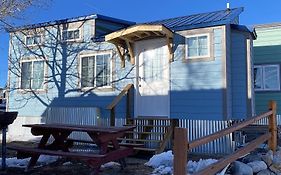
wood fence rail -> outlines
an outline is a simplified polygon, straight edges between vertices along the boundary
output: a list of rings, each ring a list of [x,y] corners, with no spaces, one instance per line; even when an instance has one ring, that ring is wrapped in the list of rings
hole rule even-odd
[[[118,96],[114,98],[112,102],[105,108],[109,110],[110,110],[110,124],[111,126],[115,126],[115,109],[116,105],[120,102],[124,95],[125,96],[126,94],[126,119],[128,119],[132,116],[130,115],[131,107],[130,109],[132,101],[131,98],[131,91],[133,90],[134,86],[133,84],[127,84],[121,92],[120,92]]]
[[[215,163],[210,165],[204,169],[194,174],[199,175],[214,174],[221,170],[230,163],[236,160],[240,157],[248,153],[253,150],[257,147],[262,143],[268,140],[268,144],[270,149],[275,152],[277,147],[277,134],[276,111],[276,101],[270,101],[268,107],[268,111],[262,114],[248,119],[240,123],[237,123],[227,128],[207,136],[200,138],[189,143],[187,139],[187,128],[175,128],[174,145],[174,175],[185,175],[187,172],[187,154],[189,150],[207,143],[217,139],[238,130],[256,122],[264,118],[268,117],[269,121],[268,129],[269,127],[269,132],[259,137],[252,141],[246,146],[238,150],[232,154],[225,157],[219,160]]]

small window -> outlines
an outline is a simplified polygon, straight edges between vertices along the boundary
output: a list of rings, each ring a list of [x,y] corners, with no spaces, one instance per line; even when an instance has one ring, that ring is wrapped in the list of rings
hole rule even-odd
[[[81,59],[81,87],[83,88],[104,87],[109,87],[111,86],[111,82],[112,68],[111,54],[95,54],[87,56],[82,56]]]
[[[254,86],[255,90],[259,91],[281,90],[280,89],[280,72],[279,65],[263,65],[259,66],[255,66],[254,69]]]
[[[62,33],[62,40],[65,41],[72,41],[80,39],[80,30],[78,29],[74,30],[64,30]]]
[[[26,45],[29,46],[33,46],[42,44],[42,35],[33,35],[31,36],[26,36]]]
[[[192,59],[201,58],[210,57],[210,49],[209,34],[204,34],[200,35],[195,35],[186,37],[186,58],[188,59]]]
[[[42,60],[37,60],[33,61],[26,61],[21,63],[21,86],[20,84],[21,89],[35,89],[33,90],[43,89],[44,79],[44,61]]]

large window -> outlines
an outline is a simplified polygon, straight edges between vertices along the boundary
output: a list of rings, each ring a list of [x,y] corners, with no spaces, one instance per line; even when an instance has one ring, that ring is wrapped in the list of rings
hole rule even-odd
[[[80,30],[78,29],[71,30],[73,29],[69,30],[63,30],[62,33],[62,40],[65,41],[74,41],[80,39]]]
[[[254,69],[254,86],[255,90],[265,91],[276,90],[280,90],[280,74],[279,65],[262,65],[258,66],[255,66]]]
[[[29,35],[31,36],[26,36],[25,38],[25,42],[26,46],[33,46],[42,44],[42,35]]]
[[[108,54],[102,54],[98,54],[86,55],[81,57],[81,86],[82,88],[103,87],[110,87],[111,85],[112,67],[111,54],[107,53]]]
[[[21,62],[21,89],[32,89],[36,90],[39,89],[43,89],[44,79],[44,61],[42,60],[37,60],[35,61],[25,61]]]
[[[197,35],[187,36],[186,39],[186,58],[189,59],[194,59],[199,58],[210,57],[210,43],[209,34],[200,34],[202,35]]]

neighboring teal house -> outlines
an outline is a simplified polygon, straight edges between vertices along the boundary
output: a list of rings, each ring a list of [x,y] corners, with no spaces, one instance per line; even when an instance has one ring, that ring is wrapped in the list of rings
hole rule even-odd
[[[98,15],[93,15],[26,26],[8,30],[10,34],[8,95],[8,110],[19,110],[18,124],[44,122],[44,118],[49,108],[74,108],[95,107],[99,108],[101,118],[109,118],[109,111],[105,109],[128,83],[134,84],[134,96],[132,116],[167,117],[185,119],[200,119],[215,120],[242,119],[253,114],[252,67],[252,42],[255,37],[255,33],[239,23],[239,16],[244,8],[235,8],[206,13],[198,14],[150,22],[140,24]],[[124,99],[116,108],[116,116],[124,119],[126,111]]]
[[[254,65],[255,63],[254,74],[255,83],[254,85],[255,91],[255,95],[256,113],[258,114],[266,110],[267,110],[267,104],[269,100],[276,100],[278,107],[281,103],[280,78],[281,51],[281,23],[274,23],[272,24],[264,24],[255,26],[256,32],[258,37],[254,42]],[[276,113],[281,114],[281,108],[279,107],[278,108]]]

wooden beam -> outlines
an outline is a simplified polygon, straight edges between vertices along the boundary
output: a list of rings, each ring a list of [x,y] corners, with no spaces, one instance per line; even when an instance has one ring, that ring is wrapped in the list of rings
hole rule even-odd
[[[187,146],[187,129],[185,128],[175,128],[174,133],[175,133],[174,148],[173,147],[174,159],[173,163],[174,165],[174,175],[186,175],[187,171],[187,154],[188,150],[186,144]]]
[[[274,101],[270,101],[268,105],[269,110],[273,111],[272,112],[272,113],[269,117],[269,132],[271,132],[271,138],[269,140],[269,148],[274,152],[276,151],[277,147],[277,129],[276,112],[276,102]]]
[[[140,32],[160,32],[166,35],[171,38],[173,37],[173,32],[169,30],[169,29],[162,25],[153,25],[143,24],[141,25],[135,25],[126,29],[120,30],[109,34],[105,36],[105,41],[111,41],[115,39],[120,37],[121,36],[125,36],[129,34]]]
[[[174,56],[173,51],[173,39],[168,37],[166,37],[166,43],[168,48],[169,54],[169,61],[172,62],[173,60],[173,54]]]
[[[270,115],[274,113],[272,111],[268,111],[258,116],[247,119],[241,123],[237,123],[233,125],[232,126],[215,133],[211,134],[207,136],[202,137],[189,143],[189,149],[195,148],[196,147],[202,145],[219,138],[223,136],[233,132],[240,129],[244,128],[244,127],[249,125],[262,119],[269,116]]]
[[[126,39],[126,43],[130,56],[130,60],[132,65],[133,64],[134,65],[135,64],[134,51],[132,44],[128,41]]]
[[[153,31],[151,32],[158,36],[163,36],[163,34],[159,32]]]
[[[110,110],[112,109],[117,105],[124,95],[126,95],[130,89],[131,88],[135,87],[132,85],[134,84],[127,84],[117,97],[115,97],[111,104],[110,104],[105,108]]]
[[[121,60],[121,67],[124,68],[125,66],[125,61],[124,48],[123,48],[117,44],[114,43],[115,46],[117,50],[119,56]]]
[[[215,174],[221,170],[227,165],[238,159],[238,158],[247,154],[251,151],[258,147],[259,145],[263,143],[271,137],[270,133],[266,133],[268,134],[265,134],[252,141],[244,147],[240,149],[233,154],[231,154],[222,159],[221,159],[215,163],[210,165],[202,170],[196,173],[194,173],[194,175],[198,175]],[[178,175],[180,174],[176,174],[174,175]]]

